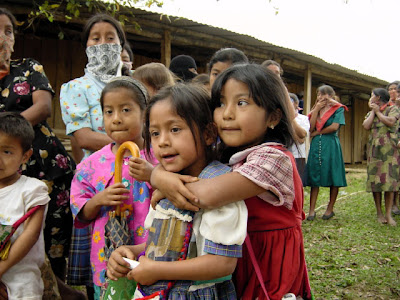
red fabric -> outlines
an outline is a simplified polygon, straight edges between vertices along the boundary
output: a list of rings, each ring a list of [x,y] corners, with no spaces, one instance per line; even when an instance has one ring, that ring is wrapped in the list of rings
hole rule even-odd
[[[330,108],[327,112],[325,112],[323,116],[318,118],[315,126],[317,130],[317,131],[321,131],[323,128],[323,127],[327,121],[335,112],[335,111],[341,107],[344,107],[345,110],[348,111],[348,108],[344,105],[340,103],[336,103],[335,105]],[[311,114],[309,114],[308,116],[310,120],[311,118]]]
[[[260,267],[269,296],[271,300],[281,300],[284,295],[290,292],[301,296],[305,299],[311,299],[304,255],[304,249],[301,222],[305,216],[303,210],[303,191],[301,179],[297,171],[294,158],[286,149],[279,147],[292,160],[295,192],[295,198],[292,211],[282,206],[275,207],[256,197],[245,200],[248,210],[248,231],[252,246]],[[247,247],[243,247],[243,257],[239,260],[234,275],[235,285],[238,299],[266,299],[256,275],[249,255]]]

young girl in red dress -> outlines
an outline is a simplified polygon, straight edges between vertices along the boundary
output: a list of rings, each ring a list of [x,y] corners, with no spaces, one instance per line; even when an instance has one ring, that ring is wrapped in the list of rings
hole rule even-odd
[[[248,209],[248,234],[258,264],[261,270],[261,280],[265,286],[270,299],[280,299],[289,292],[304,299],[311,299],[311,295],[304,255],[303,237],[301,227],[301,223],[304,218],[303,205],[304,200],[301,180],[293,156],[287,149],[294,141],[294,133],[291,125],[292,113],[287,92],[281,80],[270,71],[256,65],[234,65],[218,76],[212,88],[212,99],[211,104],[221,143],[219,147],[223,149],[222,160],[226,159],[233,168],[233,172],[212,178],[189,183],[190,178],[171,174],[166,175],[164,170],[158,166],[152,174],[152,183],[178,207],[196,209],[194,205],[205,208],[216,207],[244,199]],[[243,247],[243,259],[239,259],[234,279],[238,299],[268,299],[257,276],[247,247]]]

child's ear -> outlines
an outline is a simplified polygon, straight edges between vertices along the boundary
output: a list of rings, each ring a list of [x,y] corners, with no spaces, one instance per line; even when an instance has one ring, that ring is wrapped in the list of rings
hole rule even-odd
[[[217,128],[215,123],[210,123],[206,128],[205,132],[203,133],[204,135],[204,139],[206,143],[207,146],[209,146],[213,144],[216,140],[217,136]]]
[[[23,159],[22,163],[27,163],[27,162],[33,153],[33,149],[32,148],[28,150],[23,154]]]
[[[271,127],[272,125],[272,128],[277,126],[279,123],[282,117],[282,113],[281,109],[277,108],[279,109],[277,109],[269,114],[268,123],[268,127]]]

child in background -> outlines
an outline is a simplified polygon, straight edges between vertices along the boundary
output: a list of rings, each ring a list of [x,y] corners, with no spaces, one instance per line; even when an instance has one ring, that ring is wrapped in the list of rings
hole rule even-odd
[[[12,237],[8,257],[4,260],[0,260],[0,281],[7,286],[8,299],[26,299],[41,300],[43,293],[43,283],[40,268],[44,264],[45,255],[43,233],[44,218],[47,204],[50,200],[47,186],[38,179],[20,175],[19,171],[22,164],[26,163],[32,154],[32,144],[34,137],[34,130],[28,121],[18,113],[6,112],[0,114],[0,223],[4,225],[12,225],[32,208],[38,206],[42,206],[19,227]]]
[[[135,142],[139,148],[143,149],[144,141],[142,134],[144,111],[146,106],[147,92],[140,82],[127,76],[112,79],[103,89],[100,100],[102,109],[106,133],[114,142],[94,153],[78,165],[77,171],[72,183],[71,192],[71,209],[74,216],[74,225],[79,228],[93,224],[92,236],[91,261],[95,291],[95,299],[99,299],[101,287],[105,282],[106,260],[104,249],[104,228],[109,218],[109,211],[114,210],[116,205],[123,205],[131,212],[127,221],[131,237],[135,244],[140,244],[146,241],[147,233],[144,229],[144,221],[147,214],[152,190],[146,182],[150,176],[153,166],[142,158],[124,157],[122,169],[122,183],[114,183],[115,155],[120,145],[127,141]],[[134,178],[130,177],[128,165],[136,170]],[[141,157],[145,157],[143,151],[141,151]]]
[[[222,48],[216,52],[211,58],[208,66],[209,70],[210,80],[210,86],[211,88],[218,75],[228,68],[232,65],[240,63],[248,63],[248,59],[246,55],[242,51],[235,48]]]
[[[131,76],[133,73],[132,69],[133,67],[133,63],[134,57],[133,52],[128,42],[128,40],[124,45],[122,49],[121,56],[121,60],[123,63],[123,68],[122,73],[124,73],[124,75]]]
[[[307,154],[306,153],[306,140],[307,134],[303,139],[297,140],[297,144],[293,144],[288,150],[292,153],[295,159],[297,169],[302,180],[303,186],[307,185],[306,184],[307,174],[305,170]],[[310,127],[310,123],[308,117],[299,113],[299,100],[296,94],[292,93],[289,93],[290,99],[292,104],[295,111],[295,117],[294,121],[307,133],[309,132]],[[293,121],[292,125],[296,125]]]
[[[136,69],[132,76],[134,78],[140,81],[146,88],[149,94],[149,98],[153,97],[162,87],[171,85],[175,84],[174,76],[171,71],[162,64],[152,62],[154,63],[149,63],[141,66]]]
[[[199,211],[195,213],[191,211],[176,209],[168,199],[163,199],[147,216],[145,224],[149,231],[149,237],[146,244],[145,255],[139,258],[140,265],[128,273],[127,263],[121,257],[136,258],[145,246],[122,246],[113,252],[108,264],[107,275],[112,279],[125,276],[142,284],[137,290],[137,297],[161,295],[165,299],[237,299],[231,277],[236,265],[237,257],[241,257],[241,247],[246,235],[247,212],[244,202],[240,201],[215,209]],[[213,145],[216,139],[216,130],[209,107],[209,96],[205,89],[196,85],[177,85],[163,89],[152,99],[146,112],[146,131],[145,135],[147,150],[151,142],[156,157],[164,168],[171,172],[203,178],[209,178],[229,172],[230,168],[213,159]]]
[[[192,79],[192,83],[201,85],[202,86],[211,94],[210,78],[209,74],[202,73],[202,74],[197,75],[196,77]]]
[[[182,185],[184,179],[187,183],[189,178],[180,178],[171,173],[167,173],[158,166],[152,174],[152,183],[178,207],[188,208],[193,206],[186,199],[203,208],[218,207],[244,198],[248,209],[248,234],[263,278],[263,282],[271,300],[279,300],[289,292],[306,299],[310,299],[311,295],[305,261],[301,223],[304,218],[303,205],[304,198],[301,180],[296,168],[295,160],[287,149],[294,141],[294,131],[291,124],[290,102],[285,88],[281,80],[271,71],[257,65],[237,65],[231,67],[218,76],[213,85],[211,103],[223,151],[223,159],[233,166],[233,172],[210,179],[206,179]],[[235,285],[238,299],[266,299],[259,281],[254,270],[254,266],[247,247],[243,249],[243,258],[239,259],[235,274]]]

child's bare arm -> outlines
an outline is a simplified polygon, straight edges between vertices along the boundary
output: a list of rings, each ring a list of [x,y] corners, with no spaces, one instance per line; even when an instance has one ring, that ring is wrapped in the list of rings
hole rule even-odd
[[[45,206],[43,206],[35,212],[24,224],[24,230],[11,246],[7,260],[0,260],[0,279],[6,271],[23,259],[26,255],[36,243],[39,237],[42,227],[45,209]]]
[[[129,196],[127,195],[129,192],[122,183],[117,183],[108,187],[104,190],[96,194],[90,199],[87,202],[83,207],[79,213],[78,216],[81,220],[88,221],[88,222],[94,220],[97,216],[102,206],[112,206],[121,205],[126,198],[127,200]]]
[[[176,207],[180,208],[194,211],[198,211],[200,209],[198,207],[192,204],[196,202],[196,196],[192,193],[185,187],[185,183],[194,182],[200,180],[196,177],[189,176],[165,171],[165,169],[161,165],[157,165],[154,169],[151,175],[151,183],[154,188],[159,190],[159,193],[154,193],[153,196],[152,203],[153,209],[158,201],[165,197],[169,199]]]
[[[149,162],[144,159],[136,157],[131,157],[129,160],[129,175],[139,181],[143,181],[150,182],[150,178],[152,171],[155,167]]]
[[[129,263],[122,259],[124,257],[135,260],[138,255],[145,250],[145,243],[143,243],[139,245],[123,246],[119,247],[114,251],[112,253],[107,263],[107,277],[113,280],[117,280],[118,278],[123,277],[130,271],[129,267]]]
[[[128,279],[133,279],[141,284],[148,285],[152,284],[159,280],[210,280],[226,276],[232,274],[236,266],[237,258],[208,254],[191,259],[180,261],[168,262],[154,261],[145,257],[139,258],[140,265],[128,273]]]
[[[174,177],[174,173],[163,171],[163,172],[169,175],[164,175],[164,180],[168,179],[169,184],[159,184],[161,193],[165,195],[176,207],[196,211],[198,207],[210,209],[218,208],[227,204],[235,202],[255,196],[266,192],[266,190],[245,177],[236,172],[227,173],[210,179],[202,179],[198,181],[184,184],[179,180]],[[185,198],[182,191],[186,189],[187,191],[185,195],[188,193],[194,196]],[[174,180],[183,187],[176,188],[174,184],[170,183]],[[175,196],[170,198],[169,194],[179,194],[180,197]],[[152,199],[152,205],[157,200],[161,200],[157,198],[158,199]],[[276,197],[272,194],[271,192],[271,197]]]

